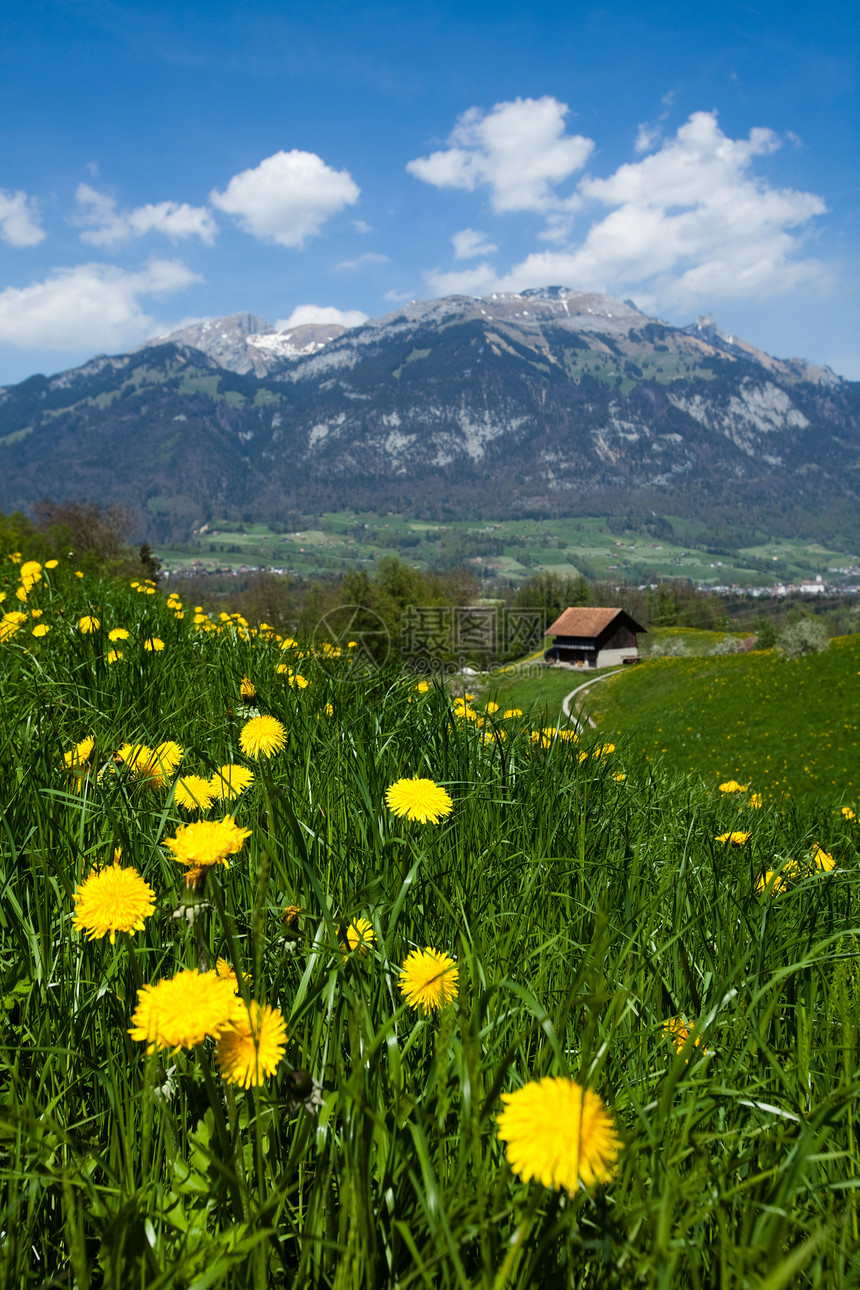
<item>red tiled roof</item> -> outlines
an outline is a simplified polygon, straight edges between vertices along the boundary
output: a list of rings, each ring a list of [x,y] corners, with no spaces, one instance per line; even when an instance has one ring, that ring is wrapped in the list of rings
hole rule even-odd
[[[625,614],[635,630],[644,631],[622,608],[568,607],[547,629],[548,635],[585,638],[596,638],[619,614]]]

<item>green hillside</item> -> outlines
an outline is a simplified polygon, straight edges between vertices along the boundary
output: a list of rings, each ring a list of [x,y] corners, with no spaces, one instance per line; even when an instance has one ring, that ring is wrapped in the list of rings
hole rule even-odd
[[[860,635],[836,638],[825,652],[790,661],[774,651],[701,658],[668,658],[649,660],[590,689],[584,705],[605,737],[617,739],[632,735],[648,760],[663,757],[679,770],[697,775],[711,785],[732,778],[771,794],[828,795],[844,791],[848,802],[860,797]]]
[[[208,614],[139,580],[119,585],[52,558],[42,566],[13,551],[0,573],[0,1286],[16,1290],[66,1286],[161,1290],[829,1290],[860,1284],[859,1188],[860,823],[838,809],[857,784],[845,686],[860,670],[859,639],[835,642],[827,654],[795,665],[767,656],[648,663],[608,684],[600,731],[569,740],[535,732],[532,720],[480,698],[458,700],[398,667],[376,669],[361,644],[304,644],[233,613]],[[797,750],[834,790],[819,804],[781,798],[788,774],[781,766],[762,809],[716,791],[716,777],[751,778],[757,724],[773,759],[804,710]],[[630,741],[606,739],[627,694],[626,712],[673,711],[681,733],[722,733],[725,757],[681,775],[669,763],[665,718],[649,762]]]

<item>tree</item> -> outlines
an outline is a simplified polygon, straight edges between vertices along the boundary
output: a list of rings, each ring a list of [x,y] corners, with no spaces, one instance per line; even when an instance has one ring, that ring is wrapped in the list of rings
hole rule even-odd
[[[829,645],[829,637],[825,625],[816,619],[805,616],[785,627],[779,637],[779,648],[786,659],[795,659],[812,653],[825,651]]]

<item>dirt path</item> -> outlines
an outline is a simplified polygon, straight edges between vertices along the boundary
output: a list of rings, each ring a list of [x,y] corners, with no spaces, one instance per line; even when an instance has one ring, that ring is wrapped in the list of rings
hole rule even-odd
[[[581,731],[583,723],[575,715],[571,715],[570,708],[571,700],[576,696],[592,686],[613,676],[624,670],[623,668],[618,668],[580,684],[567,694],[562,703],[562,710],[565,717],[572,722],[577,733]],[[591,719],[587,718],[588,723],[592,728],[596,728],[596,724]]]

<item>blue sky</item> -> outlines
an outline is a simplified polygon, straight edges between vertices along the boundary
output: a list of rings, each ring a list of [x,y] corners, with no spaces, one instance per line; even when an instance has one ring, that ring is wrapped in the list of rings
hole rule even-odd
[[[534,12],[510,3],[352,3],[150,4],[8,0],[0,64],[0,383],[70,367],[99,352],[119,352],[189,320],[247,310],[277,321],[385,314],[407,299],[559,284],[632,298],[642,308],[679,324],[711,311],[721,326],[780,356],[802,355],[859,380],[857,26],[848,3],[825,6],[542,3]]]

